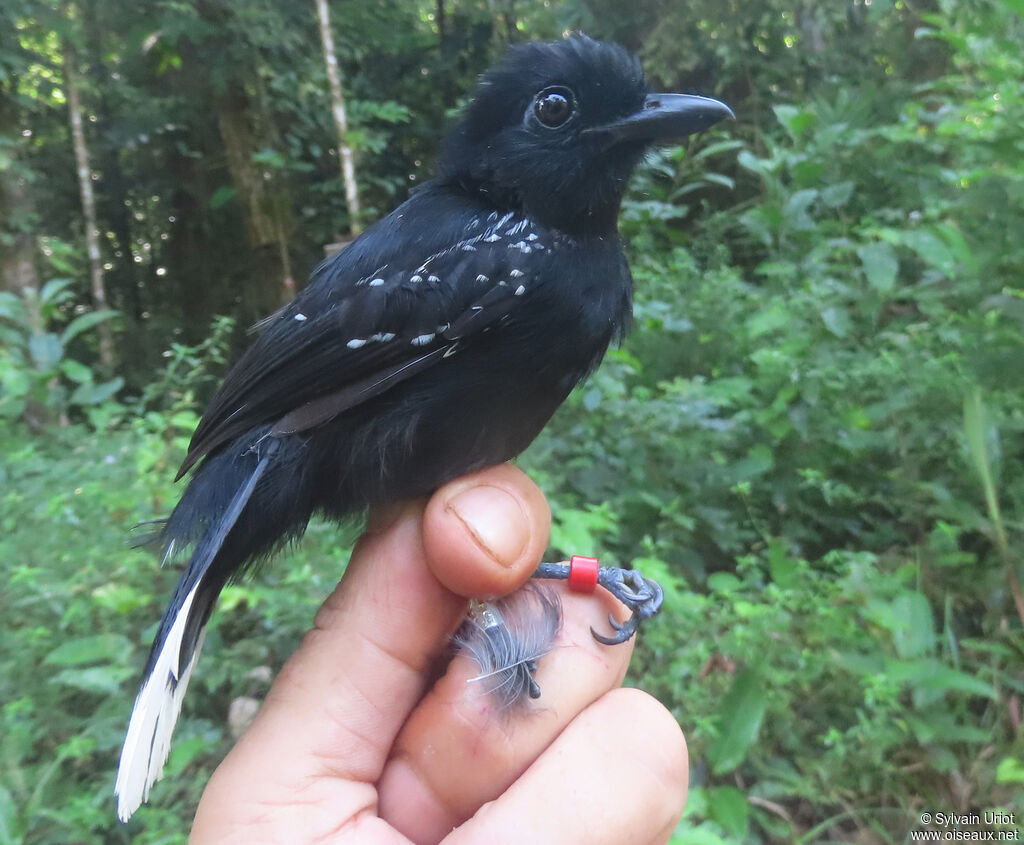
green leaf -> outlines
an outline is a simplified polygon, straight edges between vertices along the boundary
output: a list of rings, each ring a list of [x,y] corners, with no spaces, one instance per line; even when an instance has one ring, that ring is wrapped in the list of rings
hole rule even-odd
[[[774,106],[773,110],[776,117],[795,141],[816,121],[816,117],[812,112],[802,111],[795,106],[783,104]]]
[[[214,192],[209,201],[209,206],[214,209],[222,207],[234,199],[236,192],[235,188],[228,186],[221,186]]]
[[[945,691],[957,691],[996,700],[998,697],[992,685],[970,674],[944,666],[937,668],[924,678],[919,680],[918,687],[922,689],[933,689]]]
[[[997,696],[991,684],[965,672],[954,669],[935,659],[921,659],[909,661],[891,661],[887,663],[886,674],[894,681],[906,684],[916,691],[928,691],[940,693],[955,691],[988,698],[995,700]]]
[[[1000,761],[997,767],[996,774],[996,783],[1024,783],[1024,764],[1016,758],[1012,757],[1006,757]]]
[[[119,634],[107,633],[76,638],[63,643],[47,655],[43,662],[48,665],[74,666],[97,662],[113,662],[131,651],[131,642],[125,637]]]
[[[746,328],[752,338],[757,338],[774,331],[785,328],[789,324],[790,316],[785,309],[779,306],[773,306],[756,312],[749,317],[746,322]]]
[[[895,252],[890,245],[883,242],[862,245],[857,250],[857,254],[861,261],[868,283],[877,290],[884,293],[892,290],[895,284],[899,268],[899,264]]]
[[[692,827],[689,821],[684,818],[672,836],[669,845],[735,845],[734,840],[727,840],[719,834],[713,822],[706,822],[696,827]]]
[[[70,291],[66,290],[73,284],[73,280],[65,278],[56,278],[50,280],[44,284],[40,292],[40,300],[43,305],[53,305],[68,298]]]
[[[176,777],[182,773],[188,765],[199,757],[210,745],[206,736],[191,736],[177,743],[172,748],[165,769],[165,776]]]
[[[772,162],[768,160],[759,158],[749,151],[745,149],[737,155],[737,161],[740,166],[759,174],[764,175],[771,172],[774,168]]]
[[[821,317],[827,329],[834,335],[839,338],[843,338],[847,337],[852,327],[852,323],[848,314],[845,308],[833,307],[824,309],[821,313]]]
[[[146,593],[129,584],[108,582],[94,589],[92,595],[96,605],[100,608],[120,615],[132,612],[146,606],[151,597]]]
[[[988,412],[982,398],[980,389],[974,388],[964,398],[964,427],[969,455],[981,483],[988,514],[996,533],[996,542],[1004,558],[1010,546],[1002,518],[996,484],[998,479],[1000,449],[998,431],[990,422]]]
[[[24,305],[19,297],[8,291],[0,291],[0,318],[7,319],[19,324],[24,323],[26,319]]]
[[[705,180],[722,186],[730,190],[735,188],[735,181],[729,177],[722,174],[711,172],[706,172],[702,175]]]
[[[105,665],[75,669],[66,669],[59,672],[52,678],[53,682],[78,689],[86,692],[110,695],[117,695],[124,680],[133,674],[133,670],[126,666]]]
[[[766,710],[767,702],[763,692],[761,679],[754,669],[746,669],[736,677],[731,688],[719,707],[718,734],[708,749],[708,757],[715,775],[722,775],[736,768],[744,759],[748,750],[757,739]]]
[[[902,623],[899,628],[893,631],[894,645],[899,656],[905,658],[912,658],[931,654],[935,648],[935,638],[934,621],[930,604],[926,596],[919,592],[908,592],[896,598],[893,603],[894,617]]]
[[[69,403],[73,405],[93,405],[98,404],[110,398],[123,387],[124,381],[120,376],[107,382],[98,385],[88,384],[82,384],[74,391],[69,399]]]
[[[770,448],[763,444],[755,444],[747,455],[734,462],[732,466],[734,478],[738,481],[751,479],[763,475],[772,469],[774,465],[774,457]]]
[[[773,581],[785,590],[798,586],[799,582],[798,574],[799,570],[799,565],[790,555],[781,541],[773,538],[768,545],[768,558],[769,572]]]
[[[808,213],[808,209],[819,198],[819,191],[815,189],[803,189],[795,192],[790,196],[783,207],[783,215],[790,226],[799,231],[809,231],[815,228],[815,223]]]
[[[194,411],[188,410],[182,410],[173,414],[168,422],[170,426],[174,427],[186,432],[190,433],[195,429],[199,422],[199,417]]]
[[[719,824],[728,834],[741,840],[745,838],[749,819],[749,805],[743,792],[735,787],[723,786],[708,790],[707,795],[708,814],[710,818]]]
[[[64,354],[64,349],[57,335],[52,333],[40,333],[30,336],[28,343],[29,351],[33,362],[38,370],[46,372],[57,366]]]
[[[61,372],[69,379],[77,384],[87,384],[92,382],[93,378],[92,372],[88,367],[81,363],[69,358],[62,361],[60,365]]]
[[[61,342],[66,346],[69,342],[80,334],[89,329],[118,315],[119,312],[112,310],[104,310],[86,313],[78,316],[72,320],[64,330],[61,336]]]
[[[736,576],[728,572],[717,572],[707,577],[707,585],[710,590],[721,593],[726,594],[736,591],[741,587],[741,582]]]
[[[699,160],[707,158],[720,153],[729,151],[740,148],[744,146],[743,142],[739,140],[724,140],[722,141],[714,142],[703,148],[693,156],[693,160]]]
[[[10,793],[4,786],[0,784],[0,845],[20,845],[23,841],[22,825],[19,820],[18,804]]]
[[[561,509],[553,518],[550,541],[552,546],[566,553],[595,554],[602,548],[599,536],[613,529],[615,525],[615,518],[607,507],[588,506],[585,510],[566,508]]]
[[[956,268],[956,262],[951,251],[943,241],[934,232],[924,229],[904,231],[888,229],[879,233],[882,237],[891,242],[901,244],[916,252],[921,259],[931,265],[936,267],[949,277]]]
[[[823,203],[831,208],[839,208],[845,205],[852,196],[855,184],[851,181],[843,181],[829,186],[821,190],[820,195]]]
[[[907,713],[905,717],[919,743],[926,745],[937,743],[947,744],[955,742],[974,743],[988,743],[991,739],[991,731],[971,724],[959,724],[955,718],[944,709],[940,708],[919,713]]]
[[[1003,6],[1015,14],[1022,19],[1024,19],[1024,0],[1000,0]]]

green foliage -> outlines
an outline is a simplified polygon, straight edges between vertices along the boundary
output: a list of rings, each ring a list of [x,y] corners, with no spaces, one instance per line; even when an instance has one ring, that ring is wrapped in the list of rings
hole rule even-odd
[[[166,514],[177,493],[169,482],[195,424],[195,415],[149,412],[123,430],[108,432],[101,439],[80,425],[58,430],[42,440],[0,427],[0,576],[4,583],[5,624],[0,636],[0,828],[8,842],[44,843],[185,842],[189,819],[207,778],[232,741],[224,720],[231,700],[240,695],[263,695],[267,685],[250,671],[264,665],[276,671],[310,625],[316,607],[340,576],[347,552],[335,528],[316,524],[287,566],[270,569],[258,581],[227,589],[213,624],[204,661],[193,682],[165,779],[154,791],[154,810],[125,828],[114,821],[112,789],[117,758],[139,674],[157,622],[179,572],[160,568],[152,554],[128,548],[125,541],[134,525]]]
[[[164,367],[157,377],[146,385],[140,400],[141,407],[150,411],[194,411],[198,396],[208,395],[223,376],[227,365],[231,336],[235,328],[235,321],[229,317],[219,317],[214,319],[206,339],[192,346],[177,342],[164,352]]]
[[[627,12],[605,0],[519,3],[497,16],[481,3],[447,2],[443,29],[434,4],[366,3],[350,2],[338,43],[368,205],[383,211],[428,171],[441,119],[510,32],[547,37],[570,25],[641,48],[653,80],[664,87],[722,93],[740,117],[731,129],[651,156],[622,210],[637,285],[636,328],[522,459],[553,505],[552,554],[597,554],[607,561],[630,561],[666,586],[666,611],[643,631],[630,678],[672,709],[689,737],[693,792],[673,843],[902,842],[922,809],[1015,809],[1024,806],[1024,751],[1018,713],[1024,690],[1024,598],[1019,587],[1024,536],[1024,163],[1024,28],[1018,2],[847,5],[638,1]],[[177,495],[169,484],[205,396],[226,368],[236,323],[213,313],[239,313],[246,290],[240,198],[222,166],[211,102],[241,77],[256,118],[276,125],[254,160],[293,189],[293,251],[309,260],[345,222],[312,12],[275,3],[172,4],[142,13],[119,2],[92,9],[98,24],[120,15],[132,25],[97,27],[95,65],[117,67],[121,84],[94,72],[87,95],[107,97],[93,142],[108,152],[98,183],[115,302],[124,315],[134,392],[125,405],[72,403],[109,390],[92,372],[88,338],[99,315],[77,315],[68,287],[51,283],[38,301],[1,295],[0,569],[10,619],[0,648],[0,842],[180,842],[203,783],[230,741],[225,715],[232,698],[264,693],[266,669],[279,669],[339,574],[348,544],[319,522],[288,560],[225,592],[187,701],[167,777],[129,828],[113,827],[110,793],[119,743],[149,639],[177,574],[121,544],[132,524],[165,515]],[[0,32],[0,62],[34,124],[31,145],[0,138],[0,175],[18,170],[47,214],[23,213],[0,236],[48,220],[46,247],[71,278],[81,271],[60,245],[74,225],[74,204],[51,175],[67,165],[54,22],[24,3],[16,46]],[[32,401],[86,422],[33,438],[14,420]],[[129,32],[126,50],[98,32]]]
[[[86,336],[100,324],[116,316],[114,311],[96,311],[80,313],[69,319],[62,307],[71,299],[71,280],[54,278],[39,290],[25,289],[20,297],[10,292],[0,290],[0,416],[13,420],[28,415],[38,426],[51,418],[62,419],[73,409],[99,405],[113,397],[123,385],[121,377],[99,382],[93,369],[68,354],[68,347],[79,337]]]
[[[1012,44],[1022,24],[993,4],[970,13],[950,4],[917,35],[953,46],[948,73],[920,84],[902,80],[817,85],[813,98],[774,105],[775,128],[752,136],[730,165],[728,148],[660,155],[638,182],[640,196],[623,208],[638,288],[637,328],[530,452],[528,466],[559,469],[546,479],[557,525],[552,540],[559,551],[601,554],[676,577],[662,621],[648,628],[634,668],[636,681],[673,706],[689,736],[697,791],[674,842],[903,840],[921,806],[953,806],[969,783],[969,806],[1018,808],[1024,796],[1013,774],[1023,751],[1013,709],[1021,688],[1020,544],[1024,498],[1020,362],[1024,341],[1019,275],[1024,251],[1007,233],[1019,229],[1024,202],[1018,126],[1024,115],[1018,86],[1024,69]],[[562,539],[580,511],[590,516],[587,548]]]

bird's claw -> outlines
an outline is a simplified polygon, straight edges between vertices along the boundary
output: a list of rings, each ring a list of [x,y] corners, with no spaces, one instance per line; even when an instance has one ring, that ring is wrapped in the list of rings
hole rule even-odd
[[[616,645],[627,641],[636,633],[642,621],[650,618],[659,612],[664,600],[663,588],[656,582],[643,576],[639,571],[610,567],[601,567],[598,574],[598,583],[612,594],[632,611],[631,617],[621,624],[610,613],[609,621],[616,633],[609,637],[599,634],[592,627],[591,632],[594,639],[605,645]]]
[[[628,641],[636,632],[641,622],[659,613],[664,600],[664,592],[660,585],[652,579],[645,578],[638,570],[602,566],[597,569],[597,583],[608,591],[632,611],[631,617],[621,624],[611,614],[608,619],[616,632],[611,636],[604,636],[591,629],[592,634],[597,641],[609,646]],[[572,587],[571,566],[566,564],[542,563],[534,574],[535,578],[569,579]]]

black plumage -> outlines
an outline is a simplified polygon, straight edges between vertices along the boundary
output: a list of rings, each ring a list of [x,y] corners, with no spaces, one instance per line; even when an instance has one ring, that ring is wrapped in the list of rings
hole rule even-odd
[[[630,321],[632,280],[617,232],[617,214],[627,179],[650,143],[702,130],[730,113],[714,99],[648,94],[639,62],[624,49],[578,36],[560,42],[521,44],[485,76],[442,150],[437,177],[322,267],[293,302],[261,323],[259,337],[227,375],[196,431],[179,477],[192,468],[192,479],[159,536],[168,557],[188,547],[194,550],[154,641],[122,756],[117,785],[120,818],[127,818],[145,798],[166,757],[171,731],[213,602],[226,582],[303,530],[315,511],[341,520],[375,504],[427,494],[454,477],[513,458],[533,440],[571,390],[597,366],[610,343],[624,335]]]

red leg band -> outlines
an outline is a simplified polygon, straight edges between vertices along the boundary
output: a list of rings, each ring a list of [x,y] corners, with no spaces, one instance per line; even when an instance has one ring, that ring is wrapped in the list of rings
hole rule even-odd
[[[571,591],[584,593],[592,593],[597,585],[599,565],[597,558],[575,555],[571,558],[568,585]]]

